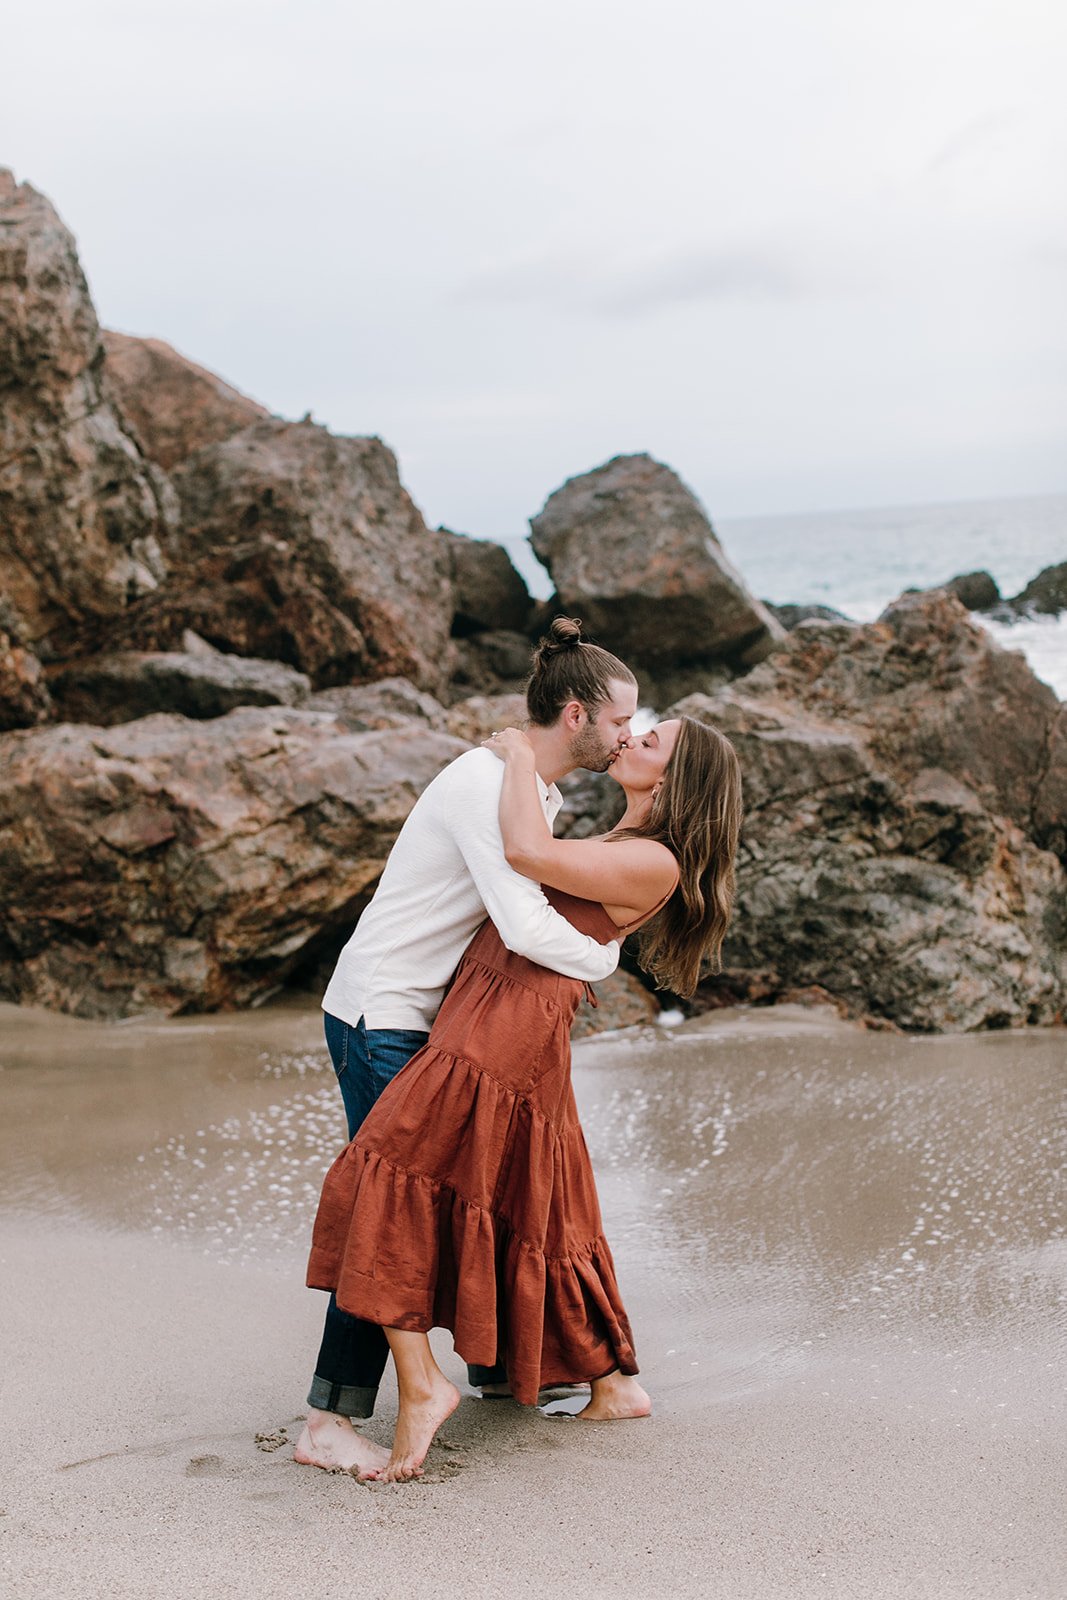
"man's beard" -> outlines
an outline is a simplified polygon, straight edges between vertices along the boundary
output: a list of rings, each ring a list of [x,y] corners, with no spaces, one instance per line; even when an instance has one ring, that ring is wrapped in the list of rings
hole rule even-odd
[[[570,756],[574,766],[595,772],[607,771],[616,746],[605,744],[602,733],[592,724],[587,724],[572,737],[569,748]]]

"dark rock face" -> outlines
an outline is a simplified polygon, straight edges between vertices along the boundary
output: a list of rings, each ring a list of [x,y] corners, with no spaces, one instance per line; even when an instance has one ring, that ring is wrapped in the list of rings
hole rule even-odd
[[[990,574],[982,569],[974,572],[958,575],[943,586],[946,591],[955,595],[969,611],[988,611],[1000,603],[1001,597],[998,586]]]
[[[309,678],[275,662],[223,654],[202,643],[191,651],[150,653],[122,652],[64,664],[49,674],[49,687],[61,718],[110,726],[161,712],[172,712],[196,719],[214,719],[240,706],[298,705],[310,694]]]
[[[784,648],[740,683],[673,708],[716,724],[736,745],[744,772],[746,819],[738,878],[738,909],[724,955],[726,973],[703,986],[709,994],[734,990],[755,972],[767,998],[816,986],[845,1001],[851,1010],[919,1030],[968,1029],[1055,1021],[1067,1002],[1067,875],[1058,856],[1067,853],[1067,734],[1064,708],[1015,653],[1000,650],[951,597],[938,591],[899,600],[871,626],[801,628]]]
[[[517,690],[530,675],[532,654],[530,641],[525,635],[501,630],[493,630],[479,633],[457,641],[453,686],[453,693],[467,697],[473,692],[493,694]]]
[[[751,593],[724,555],[701,505],[672,470],[646,455],[617,457],[602,467],[568,481],[549,498],[540,514],[531,520],[533,550],[551,573],[563,610],[581,616],[590,634],[631,664],[654,669],[682,662],[722,660],[744,666],[764,658],[784,632],[779,623]]]
[[[514,567],[505,549],[493,541],[469,538],[442,528],[438,531],[447,541],[452,560],[452,577],[454,596],[453,635],[463,638],[490,630],[524,634],[532,603],[524,580]]]
[[[620,819],[625,809],[625,799],[620,786],[606,773],[594,773],[579,769],[561,778],[558,785],[564,800],[554,831],[559,837],[586,838],[609,831]]]
[[[207,370],[186,359],[162,340],[137,338],[104,329],[102,336],[106,357],[105,378],[121,412],[148,458],[168,471],[202,447],[220,442],[248,425],[269,416],[267,410]]]
[[[53,710],[40,661],[26,643],[21,620],[7,602],[0,596],[0,734],[13,729],[33,726],[49,720]]]
[[[361,679],[368,661],[367,642],[354,621],[340,610],[314,581],[300,555],[284,544],[264,546],[250,539],[231,548],[174,563],[168,582],[154,593],[133,603],[120,620],[85,625],[73,634],[70,653],[77,656],[118,649],[153,652],[178,650],[186,633],[194,632],[220,651],[282,662],[305,672],[316,684],[329,685]]]
[[[787,631],[792,631],[802,623],[813,621],[848,622],[850,620],[834,608],[817,603],[805,604],[795,604],[791,603],[775,604],[762,602]]]
[[[3,693],[7,722],[32,720],[46,705],[27,688],[31,652],[45,664],[119,652],[175,652],[189,629],[228,653],[279,661],[308,675],[319,687],[402,674],[427,689],[444,689],[452,669],[452,559],[446,538],[430,532],[400,482],[395,458],[378,439],[335,439],[324,428],[270,419],[262,408],[160,343],[109,335],[107,355],[72,238],[47,200],[3,170],[0,185],[0,596],[20,633],[10,638]],[[156,461],[174,469],[173,483]]]
[[[17,185],[11,172],[0,168],[0,587],[25,630],[24,642],[44,658],[62,648],[70,626],[85,617],[110,617],[122,612],[130,598],[155,589],[167,574],[166,550],[177,508],[164,476],[147,461],[114,408],[102,378],[103,356],[98,325],[72,238],[48,201],[28,184]]]
[[[266,420],[197,452],[175,469],[174,480],[181,504],[182,534],[166,589],[129,608],[119,634],[82,639],[82,652],[108,645],[143,650],[173,650],[187,628],[222,650],[281,661],[308,675],[319,688],[401,675],[423,688],[438,692],[448,682],[453,662],[451,568],[446,542],[428,529],[401,485],[394,455],[376,438],[337,438],[315,424]]]
[[[0,997],[98,1018],[244,1005],[264,999],[318,950],[342,943],[382,870],[387,853],[419,792],[466,745],[423,724],[352,734],[328,712],[278,708],[238,710],[211,724],[161,715],[109,729],[64,725],[8,735],[0,744],[0,896],[5,911],[0,943]]]
[[[580,1005],[572,1029],[572,1038],[578,1039],[599,1032],[654,1023],[660,1008],[655,998],[634,975],[620,968],[606,979],[595,985],[597,1003],[595,1007],[587,1000]]]
[[[1067,561],[1043,569],[1010,603],[1015,611],[1023,614],[1031,612],[1047,614],[1057,614],[1067,610]]]
[[[325,687],[334,681],[331,666],[345,677],[405,677],[431,692],[444,686],[450,673],[451,582],[447,546],[428,528],[401,484],[395,458],[379,439],[337,438],[312,423],[288,424],[269,421],[255,425],[191,458],[174,474],[183,512],[185,547],[192,554],[211,559],[221,550],[251,545],[262,554],[284,551],[307,589],[319,590],[321,603],[357,630],[361,651],[353,674],[350,659],[322,661],[322,651],[312,650],[313,660],[291,662]]]

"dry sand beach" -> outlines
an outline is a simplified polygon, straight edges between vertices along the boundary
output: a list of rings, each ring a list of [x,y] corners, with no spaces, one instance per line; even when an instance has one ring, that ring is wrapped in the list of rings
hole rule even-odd
[[[576,1047],[576,1086],[655,1416],[649,1423],[594,1426],[467,1396],[415,1485],[377,1486],[294,1466],[289,1451],[319,1333],[323,1297],[301,1287],[309,1218],[324,1169],[343,1138],[341,1109],[312,1006],[298,1002],[248,1014],[111,1026],[3,1007],[0,1221],[6,1465],[0,1532],[4,1585],[21,1597],[276,1596],[349,1591],[373,1597],[520,1595],[1046,1597],[1067,1593],[1063,1523],[1067,1252],[1063,1186],[1065,1033],[1057,1030],[930,1038],[868,1033],[825,1012],[781,1007],[590,1039]],[[387,1441],[395,1402],[387,1389],[373,1434]],[[441,1359],[462,1378],[445,1338]]]

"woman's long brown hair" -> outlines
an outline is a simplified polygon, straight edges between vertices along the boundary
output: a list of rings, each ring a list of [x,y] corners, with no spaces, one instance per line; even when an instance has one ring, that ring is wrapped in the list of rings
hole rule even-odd
[[[660,986],[685,997],[694,993],[705,961],[712,972],[721,967],[721,950],[731,917],[735,890],[734,867],[742,819],[742,786],[739,762],[731,742],[716,729],[683,716],[677,739],[646,823],[614,836],[653,838],[671,850],[679,865],[679,882],[667,905],[638,932],[640,962]]]

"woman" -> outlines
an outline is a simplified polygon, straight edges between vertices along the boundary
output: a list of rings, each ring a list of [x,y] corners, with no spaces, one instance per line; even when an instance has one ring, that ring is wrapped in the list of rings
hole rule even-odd
[[[316,1220],[308,1285],[333,1290],[341,1307],[384,1328],[396,1365],[401,1402],[391,1457],[381,1476],[392,1481],[418,1476],[434,1434],[460,1399],[433,1359],[426,1333],[434,1325],[452,1329],[457,1351],[471,1364],[504,1363],[515,1399],[533,1404],[541,1386],[589,1380],[592,1396],[581,1417],[602,1420],[645,1416],[652,1405],[634,1376],[638,1370],[570,1083],[569,1026],[586,986],[508,952],[488,921],[467,948],[423,1050],[393,1079],[327,1177]],[[741,778],[732,745],[716,731],[686,717],[660,724],[621,747],[610,769],[627,797],[622,821],[601,839],[554,840],[539,804],[532,750],[524,735],[512,728],[486,742],[506,763],[499,818],[508,859],[520,872],[543,883],[553,904],[582,931],[604,942],[641,927],[641,960],[658,982],[683,995],[693,992],[704,958],[716,963],[731,913],[734,859],[741,818]]]

